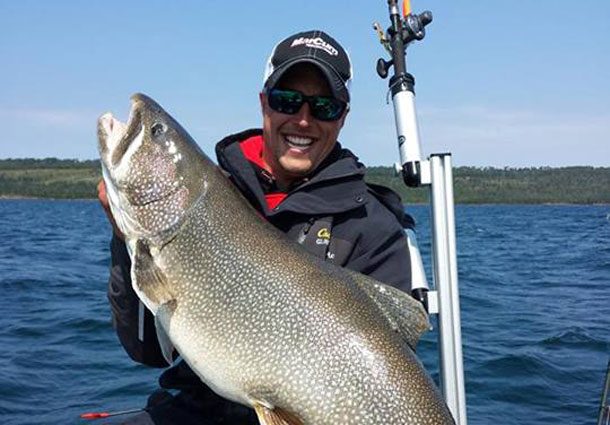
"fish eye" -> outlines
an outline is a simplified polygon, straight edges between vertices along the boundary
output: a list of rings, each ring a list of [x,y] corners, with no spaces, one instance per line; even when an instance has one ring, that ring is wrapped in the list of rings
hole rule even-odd
[[[159,123],[155,123],[151,128],[151,132],[154,137],[159,136],[165,132],[166,130],[165,126],[163,124]]]

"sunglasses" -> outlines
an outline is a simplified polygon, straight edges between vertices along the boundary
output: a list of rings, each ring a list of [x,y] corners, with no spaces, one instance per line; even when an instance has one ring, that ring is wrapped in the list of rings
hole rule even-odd
[[[347,107],[347,103],[329,96],[308,96],[296,90],[271,89],[267,91],[268,97],[268,103],[271,109],[277,112],[290,115],[296,114],[301,108],[304,103],[307,102],[313,117],[321,121],[334,121],[339,119],[343,114]]]

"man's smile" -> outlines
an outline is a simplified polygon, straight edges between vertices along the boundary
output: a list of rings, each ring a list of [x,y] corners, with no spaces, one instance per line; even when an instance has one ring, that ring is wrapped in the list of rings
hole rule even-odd
[[[294,148],[300,150],[304,150],[312,146],[314,142],[314,138],[305,136],[293,135],[283,135],[286,143],[289,147]]]

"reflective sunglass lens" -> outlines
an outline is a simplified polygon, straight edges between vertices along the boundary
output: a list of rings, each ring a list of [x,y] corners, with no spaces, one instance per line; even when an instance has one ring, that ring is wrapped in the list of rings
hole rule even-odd
[[[287,90],[271,89],[268,95],[269,106],[275,111],[286,114],[296,114],[300,109],[306,100],[310,107],[312,116],[319,120],[326,121],[330,121],[338,119],[342,114],[346,108],[346,104],[334,98],[325,96],[307,96],[295,90]]]
[[[318,119],[323,120],[334,120],[338,118],[342,113],[344,109],[343,103],[335,99],[331,98],[324,98],[318,97],[310,103],[312,111],[312,115]]]
[[[270,107],[276,111],[281,113],[290,114],[295,114],[300,108],[304,102],[302,97],[300,93],[292,91],[270,90],[268,99]]]

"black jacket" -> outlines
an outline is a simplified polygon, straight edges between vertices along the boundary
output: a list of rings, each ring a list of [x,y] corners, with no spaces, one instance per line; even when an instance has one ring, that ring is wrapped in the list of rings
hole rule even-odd
[[[381,281],[392,285],[406,292],[410,292],[410,267],[406,237],[403,228],[412,224],[404,213],[400,197],[386,187],[366,184],[364,180],[365,168],[351,152],[337,144],[312,177],[292,190],[279,206],[270,211],[267,207],[256,173],[242,153],[238,142],[259,134],[261,130],[255,129],[229,136],[217,144],[216,151],[219,164],[249,201],[268,221],[315,254],[324,256],[333,263],[371,276]],[[317,250],[316,234],[310,226],[314,226],[319,219],[322,223],[331,221],[330,242],[325,253]],[[304,230],[310,238],[301,241]]]
[[[407,242],[403,227],[413,224],[404,216],[400,197],[386,187],[365,184],[364,179],[365,168],[351,152],[337,144],[312,177],[291,190],[278,207],[268,210],[264,193],[254,168],[244,156],[238,142],[261,133],[261,130],[249,130],[226,138],[217,144],[216,152],[220,166],[248,200],[268,221],[291,237],[309,251],[334,263],[368,275],[406,291],[410,291],[410,266]],[[135,361],[157,367],[167,366],[160,351],[151,314],[140,304],[131,286],[130,277],[130,261],[123,243],[114,237],[111,246],[112,261],[108,295],[113,315],[113,322],[122,343],[128,353]],[[221,399],[204,386],[183,361],[160,376],[161,387],[197,392],[205,404],[212,404],[214,409],[234,409],[236,405]]]

